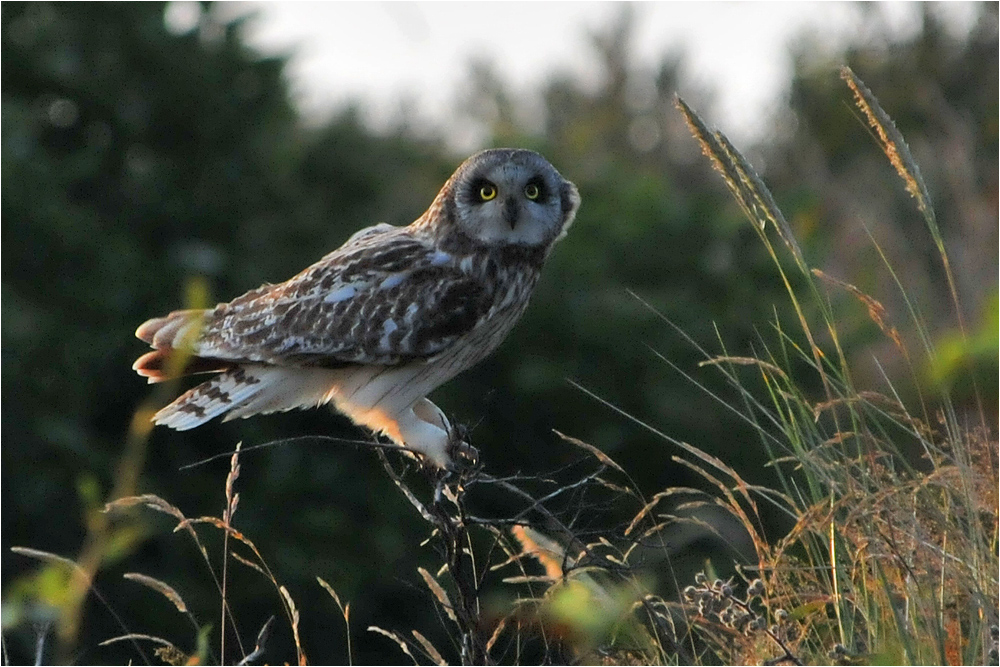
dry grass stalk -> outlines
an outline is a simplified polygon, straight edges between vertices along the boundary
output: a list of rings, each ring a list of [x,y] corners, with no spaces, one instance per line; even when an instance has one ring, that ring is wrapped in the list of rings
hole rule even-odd
[[[410,650],[409,646],[407,641],[396,633],[384,629],[376,626],[369,626],[367,630],[384,636],[394,641],[407,656],[413,661],[414,665],[420,665],[416,658]]]
[[[812,273],[825,282],[843,288],[867,307],[869,317],[888,338],[890,339],[909,362],[909,354],[896,327],[886,324],[886,309],[879,301],[863,292],[855,286],[828,275],[819,269],[813,268]]]
[[[238,442],[231,458],[230,469],[226,479],[225,488],[226,505],[223,512],[222,526],[223,530],[223,562],[221,596],[220,640],[220,656],[225,660],[226,622],[228,616],[238,643],[242,655],[246,655],[235,622],[229,609],[227,595],[228,571],[228,543],[232,518],[235,513],[239,499],[239,494],[234,491],[235,482],[239,475],[240,470],[238,459],[242,443]]]
[[[919,210],[926,215],[933,216],[933,209],[928,191],[915,161],[905,140],[893,121],[882,108],[873,94],[849,67],[841,67],[840,76],[845,82],[854,94],[856,106],[865,116],[870,127],[875,131],[879,144],[904,183],[909,194],[916,199]]]
[[[442,667],[448,665],[448,664],[437,650],[426,637],[416,630],[411,630],[411,633],[419,643],[420,645],[431,659],[434,664]]]
[[[318,576],[316,578],[318,582],[328,593],[334,600],[340,610],[345,623],[348,665],[353,665],[353,656],[351,642],[350,617],[350,601],[346,605],[342,603],[339,596],[330,584]]]
[[[434,577],[425,569],[421,567],[419,567],[418,572],[425,582],[429,590],[433,593],[441,608],[452,622],[458,624],[458,620],[455,614],[453,605],[446,592]]]
[[[279,586],[279,591],[286,605],[289,612],[297,656],[297,664],[303,666],[308,664],[307,658],[302,648],[299,633],[299,624],[300,616],[293,599],[285,586]]]
[[[188,609],[186,604],[181,597],[172,587],[165,583],[152,577],[138,573],[124,573],[123,578],[137,582],[159,592],[171,602],[172,602],[180,613],[188,613]]]

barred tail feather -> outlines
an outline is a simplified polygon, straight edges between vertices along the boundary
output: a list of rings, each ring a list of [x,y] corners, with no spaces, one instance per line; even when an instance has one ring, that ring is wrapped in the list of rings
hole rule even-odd
[[[154,423],[178,430],[189,430],[223,414],[224,421],[266,413],[319,406],[330,399],[329,393],[334,380],[329,369],[298,369],[252,364],[245,364],[228,370],[190,390],[154,415]]]

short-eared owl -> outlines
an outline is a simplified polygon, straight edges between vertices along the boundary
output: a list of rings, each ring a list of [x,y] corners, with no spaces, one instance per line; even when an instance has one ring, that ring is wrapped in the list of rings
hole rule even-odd
[[[420,453],[436,466],[448,467],[453,439],[447,418],[425,395],[495,350],[523,313],[543,266],[556,241],[565,235],[581,202],[576,188],[535,152],[517,149],[495,149],[479,152],[464,162],[444,185],[427,211],[406,228],[379,224],[356,232],[345,244],[285,283],[263,286],[211,309],[177,311],[141,324],[135,335],[155,348],[135,361],[134,369],[152,383],[170,379],[172,350],[185,350],[191,355],[181,373],[217,372],[215,376],[187,392],[156,414],[153,421],[182,431],[224,414],[226,419],[332,403],[357,424],[388,436],[394,443]]]

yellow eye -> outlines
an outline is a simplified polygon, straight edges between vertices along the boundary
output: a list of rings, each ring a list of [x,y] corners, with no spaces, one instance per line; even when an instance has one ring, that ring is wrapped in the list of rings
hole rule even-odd
[[[525,187],[524,192],[525,196],[530,200],[535,200],[539,197],[540,193],[539,187],[535,183],[530,183]]]
[[[487,184],[482,186],[479,192],[479,195],[482,201],[489,201],[493,199],[497,196],[497,191],[496,187],[490,184]]]

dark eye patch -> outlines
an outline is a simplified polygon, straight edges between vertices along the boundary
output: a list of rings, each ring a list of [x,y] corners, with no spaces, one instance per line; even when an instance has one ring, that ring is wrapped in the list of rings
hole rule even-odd
[[[492,182],[487,179],[479,177],[472,179],[465,193],[466,200],[474,204],[481,204],[485,201],[481,195],[484,188],[492,188],[495,192],[497,188]]]
[[[531,186],[537,189],[538,195],[532,199],[537,203],[544,203],[548,198],[550,193],[543,179],[539,176],[532,177],[534,178],[529,179],[525,186],[526,191]]]

